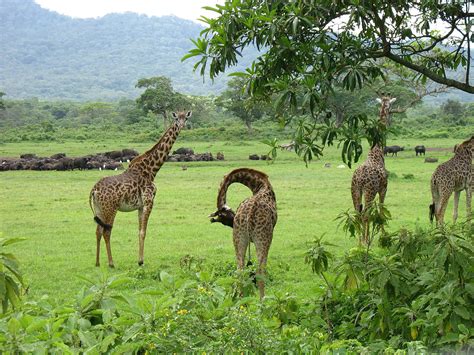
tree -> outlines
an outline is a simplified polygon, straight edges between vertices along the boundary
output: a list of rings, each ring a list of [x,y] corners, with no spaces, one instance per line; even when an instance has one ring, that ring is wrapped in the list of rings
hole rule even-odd
[[[456,100],[448,99],[446,102],[441,105],[441,111],[446,115],[458,116],[462,116],[464,113],[464,107],[462,103]]]
[[[6,106],[5,108],[5,104],[3,100],[3,96],[7,95],[3,92],[0,92],[0,110],[5,110]]]
[[[228,82],[228,87],[216,101],[216,105],[223,107],[230,111],[237,117],[242,120],[247,127],[249,132],[252,130],[252,123],[259,119],[264,115],[266,106],[265,104],[256,98],[249,95],[247,91],[245,79],[236,77]]]
[[[136,101],[138,106],[147,114],[151,112],[157,115],[163,115],[164,123],[166,126],[167,115],[167,111],[171,110],[182,109],[190,105],[189,100],[183,95],[175,91],[172,86],[171,80],[169,78],[162,76],[157,77],[139,79],[135,87],[140,88],[145,88],[145,90]]]
[[[218,13],[218,18],[201,18],[207,26],[193,42],[195,46],[182,60],[196,56],[200,57],[195,66],[203,76],[208,72],[212,79],[239,61],[238,57],[246,47],[255,46],[263,52],[245,72],[237,74],[247,79],[251,94],[268,96],[278,92],[280,107],[309,107],[313,117],[326,116],[328,96],[332,94],[335,86],[340,85],[347,90],[359,89],[366,83],[385,76],[380,62],[384,58],[399,67],[410,69],[413,78],[423,81],[430,79],[437,83],[462,90],[469,93],[474,93],[470,78],[471,58],[471,26],[469,22],[474,15],[470,10],[470,1],[401,0],[396,2],[379,0],[370,1],[350,0],[337,1],[321,0],[310,1],[264,0],[226,0],[225,5],[205,8]],[[464,79],[452,79],[452,72],[463,69]],[[345,120],[354,122],[354,127],[361,127],[360,119],[354,120],[355,115]],[[338,129],[333,136],[341,135],[343,131]],[[367,126],[367,132],[374,132],[372,128]]]

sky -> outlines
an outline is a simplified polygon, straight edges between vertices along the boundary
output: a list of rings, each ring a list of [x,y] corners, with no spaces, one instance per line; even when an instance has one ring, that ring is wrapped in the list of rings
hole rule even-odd
[[[42,7],[57,12],[61,14],[77,18],[94,18],[103,16],[109,13],[113,13],[134,12],[151,16],[159,16],[174,15],[178,17],[196,21],[203,15],[211,17],[213,13],[202,9],[203,6],[213,6],[217,3],[223,4],[224,0],[36,0],[34,1]]]

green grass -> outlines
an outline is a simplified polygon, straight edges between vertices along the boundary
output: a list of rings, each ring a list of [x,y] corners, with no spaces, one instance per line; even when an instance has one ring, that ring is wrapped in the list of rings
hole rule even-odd
[[[339,169],[340,151],[333,147],[327,150],[322,160],[311,163],[308,168],[294,153],[282,152],[274,164],[248,160],[248,155],[253,153],[264,154],[268,149],[264,144],[257,142],[230,143],[226,142],[184,142],[180,140],[174,147],[192,147],[197,152],[224,152],[226,160],[222,162],[178,163],[166,163],[155,179],[158,190],[149,223],[145,247],[145,261],[144,272],[138,271],[138,225],[136,212],[118,213],[112,235],[112,250],[116,267],[111,273],[144,273],[140,281],[126,286],[131,289],[152,287],[160,271],[176,272],[179,268],[179,260],[186,254],[204,258],[208,263],[235,264],[230,228],[209,223],[207,215],[215,210],[217,190],[223,176],[236,167],[249,167],[261,170],[268,174],[276,192],[279,217],[269,257],[269,269],[272,280],[267,289],[268,293],[289,292],[300,297],[309,297],[318,291],[319,282],[304,262],[304,253],[310,240],[325,233],[325,239],[336,245],[333,251],[339,256],[357,243],[337,228],[338,222],[334,220],[340,212],[352,208],[350,185],[353,169]],[[22,237],[27,240],[13,246],[29,286],[29,296],[36,297],[46,294],[58,299],[66,299],[75,295],[83,283],[79,276],[95,275],[95,228],[88,202],[89,192],[98,178],[118,173],[111,171],[38,172],[32,171],[0,172],[0,230],[4,237]],[[421,143],[428,147],[447,148],[451,150],[427,152],[427,156],[438,157],[441,163],[452,157],[451,147],[460,140],[445,139],[418,141],[401,139],[388,144],[404,145],[409,151],[401,152],[398,157],[386,157],[386,168],[398,176],[389,181],[386,203],[393,217],[388,229],[394,231],[401,227],[429,227],[428,206],[431,202],[429,183],[432,172],[438,164],[423,163],[424,158],[416,157],[412,147]],[[134,148],[142,152],[151,146],[152,142],[140,144],[105,141],[100,143],[14,143],[0,145],[0,156],[17,156],[22,153],[36,153],[42,157],[63,151],[70,156],[100,152],[122,148]],[[235,208],[251,192],[241,185],[232,185],[228,194],[228,204]],[[101,257],[102,269],[107,269],[105,246],[103,243]],[[461,198],[460,219],[465,217],[464,193]],[[445,219],[451,220],[452,198]],[[326,162],[332,163],[331,168],[323,168]],[[402,178],[407,174],[413,174],[413,178]],[[180,169],[183,164],[188,166],[187,170]]]

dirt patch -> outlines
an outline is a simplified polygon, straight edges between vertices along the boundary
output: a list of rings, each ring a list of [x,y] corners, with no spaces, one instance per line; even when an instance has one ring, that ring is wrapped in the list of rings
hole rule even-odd
[[[426,148],[426,151],[451,151],[452,153],[453,149],[454,148],[438,148],[434,147],[436,148]]]

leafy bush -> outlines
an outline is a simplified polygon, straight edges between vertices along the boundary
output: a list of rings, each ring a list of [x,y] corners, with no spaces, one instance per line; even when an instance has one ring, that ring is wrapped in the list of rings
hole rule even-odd
[[[184,256],[180,261],[181,271],[174,276],[163,270],[151,276],[141,268],[126,275],[109,275],[100,272],[94,280],[84,279],[86,286],[67,304],[59,304],[47,297],[28,301],[0,316],[0,352],[11,353],[171,353],[196,352],[225,353],[249,352],[262,353],[398,353],[399,349],[409,353],[472,351],[474,347],[473,311],[474,291],[474,244],[471,232],[458,226],[452,228],[410,231],[403,229],[392,235],[383,234],[381,229],[371,227],[383,248],[374,250],[373,246],[351,248],[333,268],[331,263],[335,261],[322,238],[315,239],[309,246],[305,259],[315,273],[326,281],[321,293],[306,300],[298,299],[289,293],[269,295],[260,303],[254,294],[242,295],[241,283],[253,284],[245,272],[236,276],[234,263],[222,265],[206,264],[205,260],[191,255]],[[135,282],[148,275],[159,281],[153,288],[131,293],[121,291],[122,285]],[[377,214],[373,210],[369,215],[370,223],[381,224],[372,220]],[[346,220],[353,225],[360,215]]]
[[[23,240],[18,238],[12,238],[8,239],[0,238],[0,299],[2,306],[2,311],[4,314],[7,310],[9,305],[15,307],[19,305],[20,297],[20,286],[23,286],[23,280],[16,257],[12,254],[6,251],[7,246]]]

